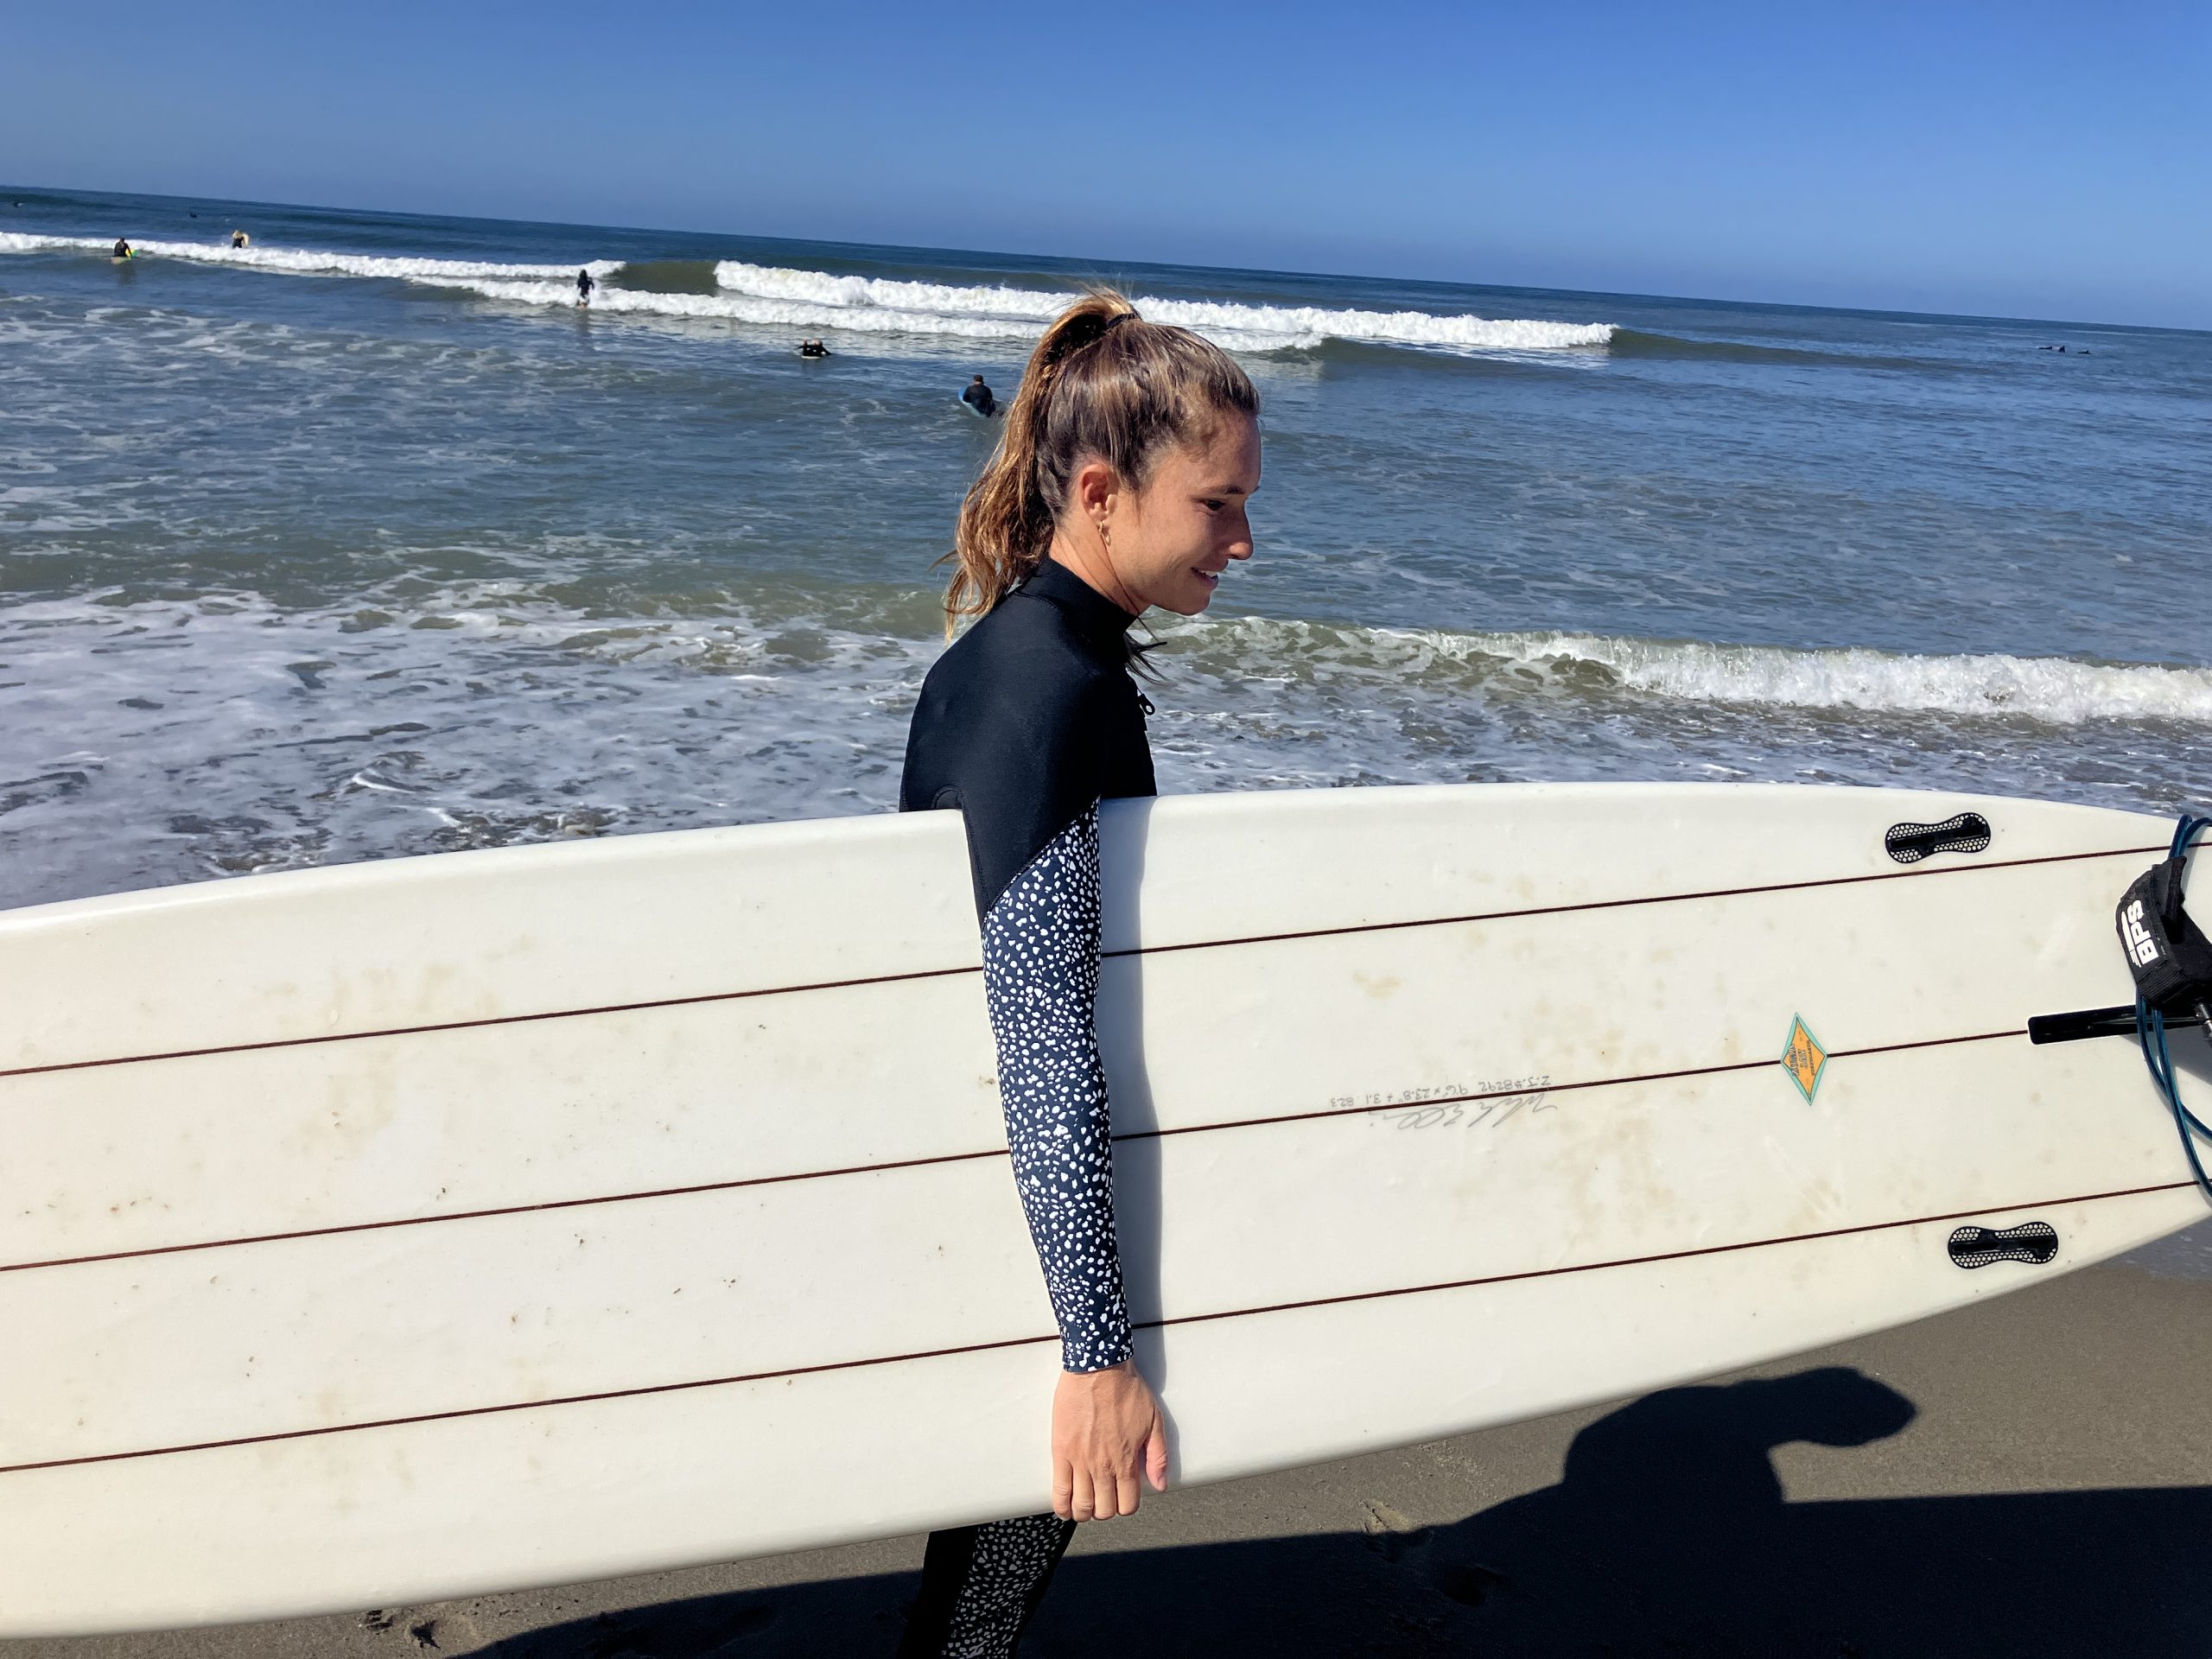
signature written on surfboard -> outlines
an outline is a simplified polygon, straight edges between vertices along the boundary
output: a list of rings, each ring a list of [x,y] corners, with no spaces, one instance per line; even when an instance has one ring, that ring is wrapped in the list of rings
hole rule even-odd
[[[1471,1085],[1447,1084],[1333,1097],[1330,1104],[1335,1109],[1373,1109],[1375,1122],[1387,1122],[1402,1130],[1455,1127],[1498,1127],[1521,1113],[1554,1109],[1557,1103],[1548,1101],[1549,1077],[1546,1075],[1480,1081]]]

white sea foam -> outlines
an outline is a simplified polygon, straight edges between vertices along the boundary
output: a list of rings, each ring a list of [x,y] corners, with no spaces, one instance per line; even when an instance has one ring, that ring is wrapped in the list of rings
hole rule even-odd
[[[894,312],[871,308],[837,308],[808,302],[725,294],[705,295],[656,292],[602,285],[592,297],[594,313],[623,313],[683,318],[716,319],[763,327],[952,336],[976,339],[1027,338],[1038,334],[1040,325],[986,316]],[[572,283],[485,280],[454,283],[487,297],[516,303],[547,306],[573,306],[575,296]]]
[[[265,247],[234,248],[227,245],[152,240],[131,243],[137,254],[291,274],[330,274],[406,280],[437,285],[459,285],[484,279],[572,281],[578,269],[588,269],[602,278],[619,268],[621,262],[601,260],[559,265],[374,256],[321,250]],[[113,246],[111,238],[47,236],[0,232],[0,253],[75,250],[105,253]]]
[[[1913,655],[1862,649],[1808,650],[1557,632],[1470,633],[1359,628],[1248,618],[1178,627],[1203,657],[1219,651],[1248,662],[1270,662],[1274,674],[1299,664],[1354,676],[1371,671],[1403,683],[1442,671],[1494,686],[1498,673],[1534,671],[1554,683],[1633,692],[1676,702],[1886,714],[1930,714],[2020,719],[2066,727],[2098,720],[2163,721],[2212,725],[2212,669],[2002,655]]]
[[[1045,322],[1055,315],[1076,296],[1071,293],[1018,288],[1000,284],[957,285],[836,275],[810,270],[760,265],[741,261],[722,261],[715,266],[715,282],[722,289],[762,298],[825,307],[872,308],[937,316],[967,315]]]
[[[371,255],[321,250],[149,239],[132,244],[140,254],[271,272],[382,278],[463,289],[510,302],[545,306],[573,305],[575,272],[587,268],[602,283],[592,302],[596,311],[727,320],[748,325],[977,339],[1029,340],[1077,295],[989,283],[948,284],[841,275],[727,260],[715,265],[716,295],[671,294],[624,289],[605,282],[624,262],[601,259],[556,265]],[[1532,351],[1604,346],[1616,332],[1613,324],[1484,318],[1474,315],[1273,306],[1141,296],[1138,301],[1147,318],[1194,329],[1234,349],[1260,352],[1312,346],[1332,339],[1462,350]],[[108,239],[0,232],[0,254],[48,251],[107,251]]]
[[[153,599],[109,590],[0,607],[9,717],[0,734],[0,906],[266,869],[573,836],[870,810],[894,803],[906,709],[939,640],[787,614],[753,615],[738,601],[702,616],[591,615],[517,580],[459,582],[422,592],[407,579],[306,610],[246,590]]]
[[[245,590],[169,599],[105,590],[0,607],[10,718],[0,735],[0,905],[238,872],[577,835],[868,810],[892,804],[912,696],[939,649],[928,594],[861,601],[768,588],[606,613],[555,596],[551,568],[532,575],[423,585],[412,574],[303,610]],[[1166,790],[1471,779],[1731,777],[1993,789],[2167,808],[2212,750],[2212,671],[1999,657],[1898,657],[1868,652],[1801,652],[1558,633],[1446,633],[1247,618],[1169,624],[1154,742]],[[1970,741],[1914,742],[1932,714],[2002,717]],[[1783,709],[1855,710],[1805,744]],[[2110,719],[2182,722],[2133,739],[2063,728]]]
[[[1042,321],[962,312],[945,313],[825,304],[809,301],[726,293],[706,295],[648,291],[602,284],[590,301],[593,312],[717,320],[779,330],[971,340],[1032,340],[1043,331]],[[454,281],[451,285],[508,302],[550,307],[573,307],[575,296],[572,283],[495,281]],[[1228,349],[1260,353],[1319,342],[1319,334],[1293,335],[1212,326],[1204,332]],[[1047,315],[1055,315],[1072,296],[1057,296]]]
[[[1385,313],[1353,309],[1267,307],[1147,298],[1139,302],[1147,318],[1211,334],[1231,332],[1285,334],[1301,340],[1329,339],[1484,350],[1552,350],[1605,345],[1615,332],[1613,324],[1484,318],[1470,314],[1440,315],[1412,311]]]
[[[1519,661],[1569,657],[1610,668],[1628,687],[1674,698],[1803,708],[2017,717],[2063,726],[2103,719],[2164,720],[2212,724],[2212,670],[2004,655],[1903,655],[1856,648],[1817,651],[1567,635],[1529,636],[1500,640]]]
[[[1330,339],[1484,350],[1546,350],[1605,345],[1615,331],[1612,324],[1485,318],[1468,314],[1440,315],[1417,311],[1382,312],[1343,308],[1270,306],[1139,296],[1135,302],[1148,319],[1265,348],[1315,345]],[[1078,296],[1073,292],[1020,289],[1000,284],[954,285],[882,279],[727,261],[716,265],[717,285],[733,293],[814,308],[830,319],[822,326],[914,328],[926,332],[968,332],[944,327],[956,320],[988,320],[998,332],[1028,336]]]

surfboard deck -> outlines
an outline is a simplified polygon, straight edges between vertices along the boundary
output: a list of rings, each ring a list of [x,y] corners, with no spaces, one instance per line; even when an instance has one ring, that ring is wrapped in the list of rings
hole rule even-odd
[[[937,813],[673,833],[413,859],[71,902],[0,915],[0,1067],[12,1198],[0,1218],[0,1635],[58,1634],[274,1618],[601,1577],[1036,1511],[1048,1503],[1045,1441],[1058,1343],[1005,1159],[960,820]],[[2132,995],[2109,920],[2119,892],[2166,846],[2161,821],[2090,808],[1900,791],[1761,786],[1524,785],[1253,793],[1109,804],[1101,1033],[1114,1096],[1117,1205],[1141,1361],[1171,1416],[1176,1480],[1214,1481],[1531,1417],[1808,1349],[2005,1291],[2132,1248],[2206,1212],[2132,1041],[2030,1046],[2028,1018]],[[1898,862],[1893,828],[1982,814],[1988,844]]]

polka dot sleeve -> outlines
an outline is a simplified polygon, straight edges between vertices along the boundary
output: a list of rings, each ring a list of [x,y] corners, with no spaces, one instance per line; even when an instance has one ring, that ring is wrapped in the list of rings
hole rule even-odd
[[[1096,1038],[1094,1011],[1099,976],[1100,900],[1097,806],[1095,802],[1041,850],[1005,889],[983,918],[982,935],[984,985],[998,1058],[998,1075],[1014,1173],[1062,1338],[1064,1367],[1071,1371],[1092,1371],[1119,1363],[1131,1351],[1115,1227],[1108,1093]]]

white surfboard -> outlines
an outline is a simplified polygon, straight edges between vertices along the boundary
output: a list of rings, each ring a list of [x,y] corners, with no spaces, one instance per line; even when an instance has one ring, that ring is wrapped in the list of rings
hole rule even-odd
[[[0,1635],[86,1632],[356,1609],[785,1550],[1041,1510],[1056,1339],[1005,1158],[960,820],[944,813],[669,834],[417,859],[60,904],[1,915]],[[1115,1101],[1120,1224],[1142,1362],[1173,1421],[1175,1478],[1211,1481],[1519,1420],[1812,1347],[2029,1283],[2139,1244],[2205,1213],[2131,1040],[2031,1046],[2030,1017],[2128,1000],[2111,909],[2169,836],[2154,818],[2031,802],[1829,788],[1535,785],[1262,793],[1112,804],[1104,814],[1108,942],[1100,1019]],[[1940,836],[1887,833],[1966,813],[1987,820]]]

